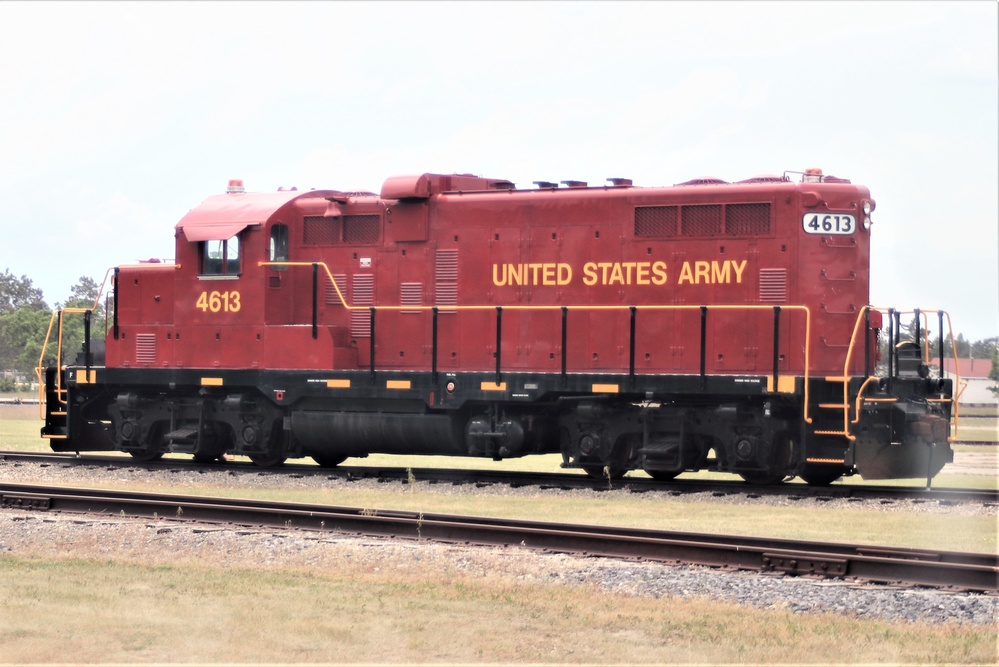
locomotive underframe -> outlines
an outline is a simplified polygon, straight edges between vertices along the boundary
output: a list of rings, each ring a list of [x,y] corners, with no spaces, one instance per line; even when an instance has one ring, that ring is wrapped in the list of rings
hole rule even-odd
[[[856,472],[869,479],[932,477],[953,457],[948,443],[950,404],[933,398],[950,395],[950,382],[913,377],[884,382],[867,392],[849,436],[831,434],[842,428],[843,412],[825,413],[816,407],[842,393],[842,386],[815,379],[809,381],[809,408],[805,407],[805,380],[796,377],[793,391],[769,392],[767,376],[727,376],[402,372],[335,372],[335,379],[310,372],[200,369],[65,368],[65,406],[58,400],[54,368],[45,375],[49,389],[46,424],[42,431],[56,451],[120,450],[144,460],[170,453],[187,453],[204,462],[229,454],[246,455],[260,465],[276,465],[288,458],[310,456],[325,466],[374,453],[480,456],[497,460],[539,453],[561,453],[564,467],[582,468],[592,476],[615,478],[638,468],[658,479],[669,479],[684,471],[709,470],[734,473],[753,483],[770,483],[798,475],[819,485]],[[860,378],[851,383],[850,396],[860,390]]]

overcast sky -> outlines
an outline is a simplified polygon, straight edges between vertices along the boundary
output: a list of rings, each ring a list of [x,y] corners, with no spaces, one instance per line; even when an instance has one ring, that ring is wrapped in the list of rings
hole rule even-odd
[[[531,186],[531,181],[578,179],[601,185],[607,177],[629,177],[639,186],[669,185],[707,174],[728,180],[814,167],[868,186],[875,200],[871,301],[878,306],[947,308],[957,330],[972,340],[999,334],[999,183],[997,2],[442,2],[217,2],[0,2],[0,268],[31,278],[51,305],[64,300],[81,274],[100,281],[108,267],[141,259],[174,257],[173,226],[186,212],[238,176],[255,192],[287,187],[378,191],[385,177],[405,173],[468,172]]]

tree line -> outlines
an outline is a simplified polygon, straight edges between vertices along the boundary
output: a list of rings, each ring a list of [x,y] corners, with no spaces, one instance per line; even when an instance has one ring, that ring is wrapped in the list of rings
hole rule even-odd
[[[33,379],[35,369],[40,359],[47,361],[56,357],[58,342],[58,329],[55,323],[43,358],[43,349],[54,311],[70,308],[93,309],[101,286],[92,278],[83,275],[72,288],[68,299],[51,307],[46,303],[41,289],[34,287],[32,280],[26,276],[17,277],[7,269],[0,276],[0,391],[10,391],[25,378]],[[75,359],[76,353],[81,350],[86,333],[83,315],[67,315],[63,323],[63,359]],[[91,316],[91,338],[103,338],[107,320],[106,306],[102,301]]]

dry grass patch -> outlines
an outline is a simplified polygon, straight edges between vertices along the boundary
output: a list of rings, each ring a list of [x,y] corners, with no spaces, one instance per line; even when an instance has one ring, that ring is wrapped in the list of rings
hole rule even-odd
[[[357,563],[326,572],[214,567],[210,563],[155,566],[134,563],[0,557],[0,586],[6,592],[0,603],[0,658],[3,662],[146,663],[156,662],[243,663],[637,663],[827,663],[832,655],[837,662],[992,663],[995,657],[995,628],[965,625],[892,624],[828,615],[795,615],[782,610],[757,610],[700,600],[638,598],[605,593],[589,587],[519,582],[503,576],[478,577],[445,575],[431,568],[391,573]]]

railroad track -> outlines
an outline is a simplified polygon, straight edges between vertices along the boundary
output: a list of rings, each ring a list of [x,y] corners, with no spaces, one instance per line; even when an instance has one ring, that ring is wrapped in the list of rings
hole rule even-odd
[[[0,508],[7,510],[53,511],[109,516],[138,517],[396,537],[485,546],[512,546],[581,555],[707,565],[715,567],[961,590],[999,594],[999,559],[998,555],[763,538],[513,520],[389,510],[378,510],[306,504],[54,487],[19,484],[0,484]]]
[[[287,464],[281,467],[264,469],[244,461],[202,464],[186,459],[168,459],[145,463],[136,461],[130,457],[100,455],[76,456],[69,454],[0,452],[0,461],[20,462],[41,465],[71,465],[151,469],[224,469],[235,474],[290,476],[312,475],[345,480],[375,479],[405,483],[414,478],[422,482],[459,484],[527,486],[565,490],[588,489],[600,491],[622,488],[635,494],[656,491],[679,495],[708,492],[723,495],[741,494],[749,498],[768,496],[783,496],[805,499],[910,500],[916,502],[931,502],[999,505],[999,489],[934,488],[838,484],[826,487],[812,487],[804,484],[752,485],[733,480],[676,479],[668,482],[662,482],[639,476],[630,476],[617,480],[595,480],[578,472],[556,473],[532,473],[511,471],[361,466],[340,466],[336,468],[323,468],[308,464]]]

